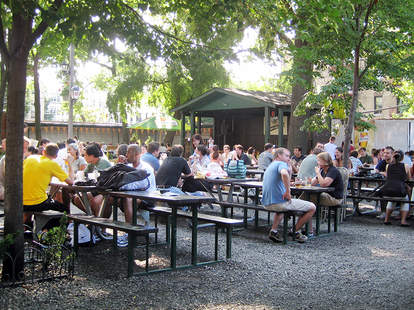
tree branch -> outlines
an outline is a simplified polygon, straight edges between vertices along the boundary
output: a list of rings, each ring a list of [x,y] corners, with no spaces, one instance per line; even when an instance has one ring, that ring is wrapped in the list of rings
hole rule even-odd
[[[2,55],[7,63],[10,57],[10,56],[5,40],[3,25],[2,15],[0,13],[0,50]]]
[[[371,0],[369,4],[365,15],[364,22],[364,26],[362,30],[361,35],[359,42],[360,45],[362,41],[363,41],[367,30],[369,17],[371,13],[373,7],[377,1],[378,0]]]
[[[111,71],[113,70],[112,66],[107,65],[94,60],[89,60],[92,61],[94,63],[99,65]]]
[[[290,47],[292,47],[294,43],[293,42],[288,36],[287,38],[287,35],[279,31],[277,31],[277,34],[279,38],[280,39],[286,43]]]
[[[42,20],[37,27],[33,32],[30,38],[28,43],[31,44],[28,46],[32,47],[35,42],[46,30],[50,25],[49,22],[44,19],[42,19]],[[57,11],[62,5],[63,4],[63,0],[55,0],[53,4],[50,6],[49,10],[53,10]]]

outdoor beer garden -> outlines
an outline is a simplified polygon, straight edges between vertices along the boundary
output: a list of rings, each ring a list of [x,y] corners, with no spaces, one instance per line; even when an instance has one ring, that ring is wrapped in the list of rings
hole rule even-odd
[[[0,137],[0,304],[6,309],[92,308],[159,309],[407,309],[414,307],[414,259],[412,242],[414,223],[414,127],[412,38],[414,2],[342,1],[315,2],[287,1],[248,1],[241,6],[237,1],[192,1],[152,3],[118,0],[112,2],[30,1],[30,6],[2,2],[0,49]]]

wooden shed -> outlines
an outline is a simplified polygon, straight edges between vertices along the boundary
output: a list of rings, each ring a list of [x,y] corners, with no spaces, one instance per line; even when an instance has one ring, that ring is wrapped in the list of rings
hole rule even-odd
[[[189,101],[173,109],[172,112],[181,114],[181,125],[184,126],[186,117],[190,117],[191,130],[191,134],[202,133],[202,118],[208,117],[214,119],[213,132],[213,138],[216,144],[221,148],[225,144],[233,145],[236,144],[242,144],[245,148],[254,145],[259,150],[263,149],[264,144],[268,142],[281,146],[287,146],[287,134],[291,103],[290,96],[282,93],[244,90],[223,88],[214,88],[200,96]],[[184,146],[185,138],[185,128],[181,128],[181,142]]]

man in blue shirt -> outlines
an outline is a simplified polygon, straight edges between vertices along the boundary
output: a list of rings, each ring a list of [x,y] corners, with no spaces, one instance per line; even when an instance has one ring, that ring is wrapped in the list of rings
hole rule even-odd
[[[274,160],[265,171],[263,181],[263,193],[262,202],[266,210],[276,211],[272,227],[268,238],[274,242],[281,242],[284,240],[277,230],[280,222],[283,217],[283,213],[277,213],[277,211],[292,211],[305,212],[299,219],[295,227],[295,238],[298,242],[302,243],[306,241],[307,237],[301,234],[300,229],[306,223],[311,220],[316,208],[313,203],[303,200],[291,198],[290,187],[290,170],[288,166],[290,159],[290,151],[284,148],[278,148],[276,151]]]
[[[150,142],[147,147],[147,153],[143,154],[140,159],[140,160],[149,164],[150,164],[153,169],[154,169],[155,173],[157,172],[160,166],[158,158],[159,154],[159,150],[160,144],[157,142]]]

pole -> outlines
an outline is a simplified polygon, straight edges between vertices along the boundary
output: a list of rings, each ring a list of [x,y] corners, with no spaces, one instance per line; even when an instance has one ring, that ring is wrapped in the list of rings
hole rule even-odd
[[[74,85],[74,46],[71,42],[70,47],[69,70],[70,75],[69,88],[69,105],[68,126],[68,138],[72,138],[73,136],[73,106],[74,100],[72,97],[72,88]]]

